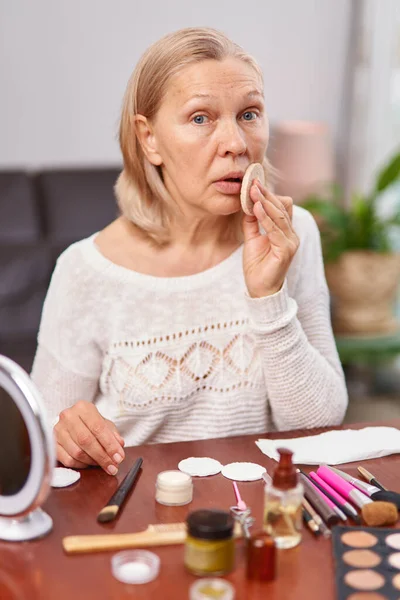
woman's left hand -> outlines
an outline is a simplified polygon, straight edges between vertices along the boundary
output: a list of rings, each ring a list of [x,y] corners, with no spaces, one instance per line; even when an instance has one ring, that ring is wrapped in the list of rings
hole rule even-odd
[[[256,179],[251,187],[250,196],[254,204],[254,216],[244,215],[243,223],[244,243],[243,264],[245,280],[249,295],[255,298],[268,296],[276,293],[281,289],[290,265],[299,245],[299,240],[292,226],[292,214],[293,202],[290,198],[273,195]],[[259,223],[263,229],[265,233],[259,232]]]

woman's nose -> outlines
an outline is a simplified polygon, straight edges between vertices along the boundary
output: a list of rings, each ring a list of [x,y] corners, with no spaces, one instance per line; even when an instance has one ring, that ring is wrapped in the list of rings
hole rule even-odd
[[[218,135],[218,146],[219,154],[224,156],[228,153],[236,155],[242,154],[246,151],[247,147],[243,132],[241,130],[236,120],[230,120],[220,124]]]

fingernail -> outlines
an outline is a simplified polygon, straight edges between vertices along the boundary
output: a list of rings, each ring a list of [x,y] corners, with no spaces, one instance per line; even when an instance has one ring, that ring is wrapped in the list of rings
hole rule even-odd
[[[119,464],[123,461],[123,457],[119,454],[117,453],[113,455],[113,460],[118,464]]]
[[[113,476],[117,474],[118,470],[114,465],[110,465],[107,469],[108,473]]]

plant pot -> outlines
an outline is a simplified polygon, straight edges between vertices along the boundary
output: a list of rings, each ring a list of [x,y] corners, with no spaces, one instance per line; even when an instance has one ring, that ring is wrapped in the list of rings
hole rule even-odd
[[[352,251],[344,253],[335,263],[328,263],[325,267],[326,276],[329,288],[333,298],[333,328],[336,333],[351,334],[388,334],[394,332],[400,326],[393,315],[393,308],[400,278],[400,254],[382,254],[369,251]]]

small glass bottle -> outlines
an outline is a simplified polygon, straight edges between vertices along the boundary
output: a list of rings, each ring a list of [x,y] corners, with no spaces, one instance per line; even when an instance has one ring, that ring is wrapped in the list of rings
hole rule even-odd
[[[246,571],[247,579],[258,581],[271,581],[275,579],[276,571],[276,546],[272,536],[264,532],[258,532],[253,534],[246,540],[247,546],[247,567]]]
[[[292,451],[282,448],[277,450],[281,457],[273,475],[272,483],[265,486],[264,516],[264,530],[274,538],[276,547],[282,549],[291,548],[299,544],[301,540],[303,487],[299,480],[295,467],[292,462]]]

